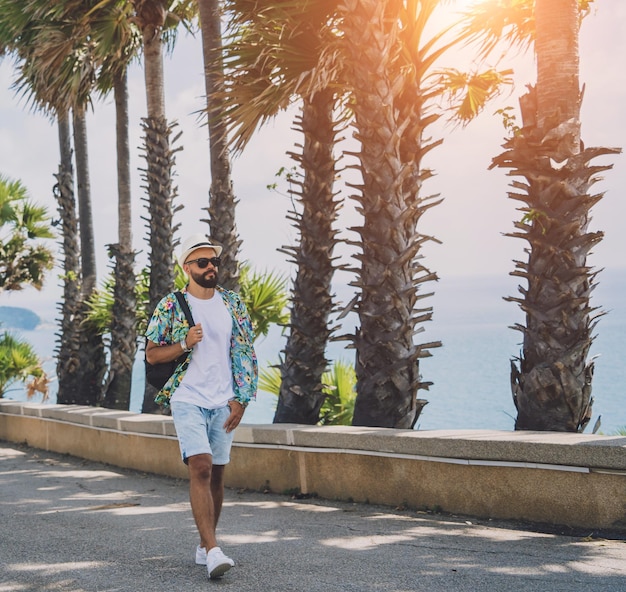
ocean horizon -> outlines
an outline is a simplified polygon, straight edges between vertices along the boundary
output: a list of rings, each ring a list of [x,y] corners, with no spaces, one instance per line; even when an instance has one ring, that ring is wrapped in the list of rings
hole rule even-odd
[[[442,347],[431,350],[432,357],[420,360],[421,380],[434,383],[428,390],[421,390],[417,396],[428,401],[416,425],[418,430],[451,429],[480,429],[513,430],[516,413],[510,390],[510,360],[520,354],[522,334],[509,327],[524,320],[517,304],[504,301],[503,297],[516,295],[517,279],[496,277],[443,279],[433,284],[434,295],[426,304],[433,307],[433,320],[424,324],[425,331],[417,336],[418,342],[442,341]],[[611,434],[626,426],[626,363],[626,270],[604,270],[591,303],[606,313],[598,320],[590,356],[596,363],[591,392],[594,400],[592,419],[585,432],[589,434],[600,416],[600,433]],[[11,330],[31,343],[44,362],[44,369],[54,378],[56,364],[54,356],[56,325],[53,318],[35,310],[43,319],[43,323],[32,331]],[[244,417],[244,423],[262,424],[272,423],[276,402],[275,396],[259,390],[256,401],[249,406]],[[275,327],[266,338],[258,338],[256,346],[261,368],[277,362],[286,339]],[[140,352],[135,363],[130,411],[140,412],[143,398],[144,377],[143,352]],[[343,359],[352,362],[355,350],[345,349],[344,342],[329,344],[327,355],[330,360]],[[17,386],[5,394],[5,399],[26,400],[25,388]],[[345,302],[349,299],[347,285],[335,290]],[[49,404],[56,403],[56,380],[51,385]],[[351,331],[350,319],[338,333]]]

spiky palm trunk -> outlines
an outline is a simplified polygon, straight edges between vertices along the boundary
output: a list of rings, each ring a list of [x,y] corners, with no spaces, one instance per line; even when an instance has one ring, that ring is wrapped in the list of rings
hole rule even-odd
[[[222,254],[222,264],[220,268],[220,284],[232,290],[239,290],[239,273],[238,260],[241,243],[237,231],[235,213],[238,201],[235,197],[231,177],[231,167],[226,126],[221,113],[221,107],[215,94],[223,90],[223,67],[216,68],[215,63],[222,64],[222,40],[220,3],[216,0],[198,0],[198,4],[202,33],[203,53],[207,102],[210,151],[211,182],[208,211],[211,237],[224,247]]]
[[[79,232],[81,248],[81,269],[82,277],[80,306],[77,311],[77,319],[81,334],[81,345],[79,353],[82,378],[82,385],[79,403],[95,406],[101,403],[103,392],[103,382],[106,371],[106,360],[102,336],[92,324],[83,322],[87,312],[87,301],[95,291],[97,278],[96,274],[95,243],[94,237],[89,173],[86,120],[84,107],[76,107],[73,111],[74,141],[76,164],[79,222]]]
[[[590,195],[589,190],[597,180],[596,174],[611,166],[590,166],[591,158],[615,151],[608,149],[581,149],[579,120],[581,99],[578,78],[578,5],[576,0],[537,0],[535,5],[536,45],[538,76],[536,88],[522,98],[523,129],[505,144],[506,152],[494,160],[494,165],[512,169],[511,175],[524,177],[525,182],[513,181],[509,198],[525,202],[523,219],[515,224],[517,231],[509,234],[526,240],[529,245],[527,262],[517,261],[513,275],[526,279],[527,287],[518,287],[522,297],[507,299],[518,303],[526,316],[526,325],[515,325],[523,333],[523,348],[519,359],[511,361],[511,381],[513,398],[518,411],[515,428],[523,430],[582,431],[591,419],[593,362],[587,359],[598,314],[589,304],[596,274],[586,263],[591,248],[603,237],[603,232],[589,232],[590,209],[603,195]]]
[[[317,424],[325,395],[322,391],[322,374],[327,369],[326,348],[331,332],[328,322],[332,307],[331,283],[334,271],[332,255],[337,239],[333,224],[337,216],[338,202],[333,191],[336,162],[332,151],[336,142],[336,129],[333,117],[334,93],[330,90],[325,90],[304,101],[302,116],[297,125],[305,138],[302,154],[291,154],[303,171],[304,179],[300,189],[293,192],[302,204],[302,214],[293,218],[300,234],[300,243],[297,247],[285,248],[285,252],[292,255],[297,268],[292,294],[290,330],[281,367],[282,378],[278,403],[274,423]]]
[[[131,205],[129,129],[127,75],[126,71],[114,80],[114,89],[116,112],[117,164],[118,178],[118,228],[119,244],[109,246],[115,262],[114,273],[115,281],[111,331],[111,345],[109,375],[105,398],[105,407],[129,410],[132,381],[132,371],[137,348],[135,278],[134,270],[135,256],[132,246],[132,214]]]
[[[172,174],[175,160],[171,137],[173,126],[168,124],[165,114],[164,83],[162,51],[162,29],[167,12],[166,3],[159,0],[133,0],[139,25],[142,31],[144,51],[144,71],[147,105],[147,117],[143,120],[146,166],[144,177],[147,189],[150,259],[149,312],[153,310],[160,299],[174,288],[174,257],[173,236],[176,229],[173,225],[173,199],[176,193],[172,183]],[[146,382],[142,411],[146,413],[158,412],[160,408],[154,403],[155,389]]]
[[[80,402],[82,377],[80,370],[80,334],[77,311],[81,303],[80,278],[80,253],[75,199],[70,126],[67,113],[59,113],[57,118],[58,124],[60,152],[60,163],[54,193],[57,201],[61,227],[63,264],[63,299],[59,306],[61,315],[57,349],[57,365],[58,391],[57,400],[61,405]]]
[[[360,323],[354,339],[357,350],[357,394],[353,424],[402,428],[413,427],[425,402],[416,398],[418,390],[429,385],[420,381],[419,359],[428,355],[428,349],[439,343],[415,345],[416,323],[430,319],[431,309],[416,310],[419,282],[437,278],[415,262],[421,243],[428,239],[416,232],[417,221],[427,206],[419,202],[419,185],[411,182],[422,178],[420,171],[420,152],[409,154],[402,134],[414,129],[422,116],[419,106],[419,95],[414,96],[415,108],[406,110],[402,104],[404,83],[401,79],[403,73],[394,67],[398,42],[399,9],[392,3],[375,0],[345,0],[341,8],[345,17],[347,43],[351,50],[351,83],[353,87],[357,137],[360,142],[359,167],[363,180],[357,200],[362,210],[365,225],[355,229],[361,237],[360,270],[356,285],[362,291],[357,307]]]
[[[86,114],[83,107],[74,107],[73,112],[73,123],[77,186],[79,222],[79,230],[81,249],[81,268],[83,277],[82,284],[83,295],[88,298],[96,288],[97,279],[94,235],[88,157],[88,147],[86,121]]]

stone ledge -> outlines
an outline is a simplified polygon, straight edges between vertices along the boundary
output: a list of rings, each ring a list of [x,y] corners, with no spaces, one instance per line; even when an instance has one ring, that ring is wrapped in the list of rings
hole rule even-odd
[[[320,449],[364,451],[402,455],[438,458],[583,467],[619,471],[626,471],[626,437],[571,433],[480,430],[406,430],[345,426],[307,426],[295,424],[242,424],[235,433],[235,443]],[[25,403],[0,400],[0,413],[36,417],[131,433],[176,436],[171,416],[136,413],[83,406]]]
[[[246,425],[239,426],[225,480],[228,487],[316,493],[322,497],[422,508],[440,508],[446,512],[485,517],[526,520],[574,526],[626,530],[626,438],[575,434],[462,430],[419,431],[353,427],[324,427],[293,425]],[[188,471],[181,460],[171,417],[85,407],[0,401],[0,439],[146,472],[185,478]]]
[[[344,426],[305,426],[292,424],[248,425],[239,427],[234,440],[241,443],[353,450],[368,450],[393,454],[476,460],[575,466],[626,471],[626,437],[549,432],[510,432],[491,430],[426,430],[420,431]]]

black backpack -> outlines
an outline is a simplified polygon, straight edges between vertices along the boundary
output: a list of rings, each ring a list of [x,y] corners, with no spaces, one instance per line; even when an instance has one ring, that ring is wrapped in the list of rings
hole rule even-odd
[[[186,360],[190,352],[184,352],[181,356],[171,361],[152,365],[145,358],[145,369],[146,381],[158,390],[162,388],[173,374],[178,366]],[[180,291],[176,291],[175,294],[191,328],[195,325],[191,312],[183,295]]]

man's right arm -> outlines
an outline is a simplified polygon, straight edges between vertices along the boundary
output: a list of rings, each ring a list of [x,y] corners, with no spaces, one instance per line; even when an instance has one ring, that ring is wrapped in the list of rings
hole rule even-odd
[[[185,346],[185,341],[180,342],[169,345],[160,345],[147,339],[145,352],[147,362],[153,365],[173,361],[187,351],[182,347]]]

